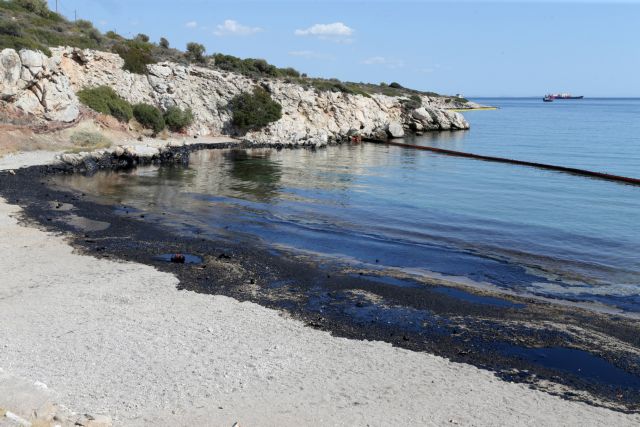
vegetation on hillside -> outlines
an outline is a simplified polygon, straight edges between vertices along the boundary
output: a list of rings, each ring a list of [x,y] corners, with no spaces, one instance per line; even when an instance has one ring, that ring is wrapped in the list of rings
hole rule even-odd
[[[252,93],[248,92],[244,92],[236,96],[230,101],[229,106],[233,116],[232,120],[234,125],[240,130],[245,132],[251,130],[259,129],[269,124],[278,120],[282,117],[282,108],[280,104],[272,99],[269,93],[264,89],[260,87],[256,87]]]
[[[167,109],[167,110],[164,114],[164,120],[167,126],[171,131],[178,132],[182,131],[193,123],[194,119],[193,112],[189,109],[183,110],[178,107],[174,106]]]
[[[132,105],[118,95],[112,88],[105,86],[84,89],[78,92],[78,97],[81,102],[90,108],[98,112],[112,116],[121,121],[128,122],[133,116],[133,110]]]
[[[136,120],[144,127],[148,129],[152,129],[154,133],[158,133],[165,129],[166,125],[162,112],[157,107],[147,104],[140,103],[133,106],[133,114]]]
[[[184,110],[174,106],[168,109],[164,113],[155,106],[143,103],[132,105],[120,96],[111,88],[107,86],[101,86],[93,88],[86,88],[78,92],[78,97],[81,102],[95,111],[103,114],[110,115],[123,122],[127,122],[134,118],[144,127],[153,130],[155,134],[161,132],[166,127],[175,132],[181,131],[192,124],[194,119],[193,114],[190,109]]]
[[[128,39],[112,31],[103,34],[93,26],[91,22],[84,20],[70,21],[61,15],[49,10],[46,0],[0,0],[0,48],[29,49],[40,50],[49,55],[51,46],[69,46],[81,48],[89,48],[115,52],[123,58],[125,69],[135,73],[144,74],[148,64],[167,61],[185,64],[192,63],[221,70],[242,74],[253,79],[266,78],[277,78],[320,91],[327,91],[368,96],[379,94],[409,98],[413,95],[442,96],[432,92],[423,92],[409,89],[396,82],[375,84],[347,82],[331,79],[311,78],[290,67],[280,68],[270,64],[266,60],[250,58],[244,59],[219,53],[207,55],[204,45],[194,42],[188,43],[184,52],[170,47],[170,41],[163,37],[158,43],[153,43],[147,35],[139,34],[132,39]],[[463,98],[445,97],[451,101],[466,102]]]

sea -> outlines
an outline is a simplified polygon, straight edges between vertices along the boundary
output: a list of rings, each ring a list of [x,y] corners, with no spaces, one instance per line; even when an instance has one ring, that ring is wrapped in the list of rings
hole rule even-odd
[[[112,204],[117,215],[140,215],[182,233],[263,245],[272,250],[309,257],[330,265],[364,267],[379,270],[381,274],[436,278],[503,292],[637,315],[640,311],[640,187],[565,173],[450,156],[396,146],[364,143],[333,146],[316,150],[234,149],[193,152],[188,166],[152,166],[122,172],[104,171],[89,177],[75,175],[56,178],[59,186],[84,192],[102,203]],[[495,111],[472,111],[464,113],[472,128],[468,131],[438,132],[404,138],[407,143],[584,169],[640,179],[640,99],[604,99],[560,100],[544,104],[540,98],[485,98],[472,101],[498,107]]]

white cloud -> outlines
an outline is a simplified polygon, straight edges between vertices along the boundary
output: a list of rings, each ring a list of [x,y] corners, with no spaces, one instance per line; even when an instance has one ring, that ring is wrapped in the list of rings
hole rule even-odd
[[[309,59],[328,60],[332,60],[336,58],[331,55],[317,52],[309,50],[301,50],[299,51],[290,51],[288,54],[291,56],[295,56]]]
[[[218,36],[234,35],[243,36],[251,35],[262,31],[262,28],[258,27],[251,27],[243,25],[234,20],[225,20],[223,24],[217,25],[214,34]]]
[[[362,64],[369,65],[380,65],[385,66],[388,68],[395,69],[404,67],[404,61],[396,59],[383,57],[384,56],[375,56],[366,59],[362,61]]]
[[[308,28],[295,30],[295,35],[300,36],[313,36],[322,39],[326,39],[338,41],[350,41],[349,37],[350,37],[354,34],[355,30],[340,22],[328,24],[316,24]]]
[[[195,21],[190,21],[185,24],[185,26],[188,28],[196,28],[198,25],[199,24]]]

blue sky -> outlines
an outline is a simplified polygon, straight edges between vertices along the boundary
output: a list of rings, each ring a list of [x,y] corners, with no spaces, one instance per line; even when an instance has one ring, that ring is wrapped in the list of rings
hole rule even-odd
[[[640,1],[492,1],[349,1],[333,2],[317,0],[280,1],[128,0],[58,0],[60,11],[72,19],[76,10],[79,18],[92,20],[103,32],[111,29],[128,36],[143,32],[156,41],[163,35],[176,47],[183,49],[188,40],[205,44],[208,53],[220,52],[242,57],[263,58],[279,66],[291,66],[310,75],[376,83],[396,81],[408,87],[445,93],[461,93],[467,96],[540,96],[548,92],[566,91],[587,96],[640,96]],[[55,8],[55,0],[49,0],[51,7]]]

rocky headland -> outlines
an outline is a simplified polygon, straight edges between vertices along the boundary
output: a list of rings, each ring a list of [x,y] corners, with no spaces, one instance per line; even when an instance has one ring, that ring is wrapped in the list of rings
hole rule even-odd
[[[75,94],[85,88],[109,86],[130,103],[147,103],[165,110],[171,107],[189,108],[193,111],[194,121],[185,132],[189,136],[234,135],[250,143],[318,146],[345,141],[353,137],[380,139],[397,138],[413,132],[468,129],[469,125],[461,114],[450,110],[472,108],[475,104],[458,102],[451,98],[420,95],[418,105],[404,97],[394,97],[381,94],[354,94],[319,90],[282,79],[272,78],[250,78],[246,76],[209,67],[164,62],[147,65],[147,74],[135,74],[123,69],[124,61],[118,54],[86,49],[61,47],[52,49],[50,57],[38,51],[5,49],[0,54],[0,97],[4,114],[23,114],[34,125],[55,128],[65,124],[71,126],[81,120],[85,109]],[[264,128],[239,134],[232,124],[229,102],[235,96],[256,87],[263,87],[282,108],[282,117]]]

